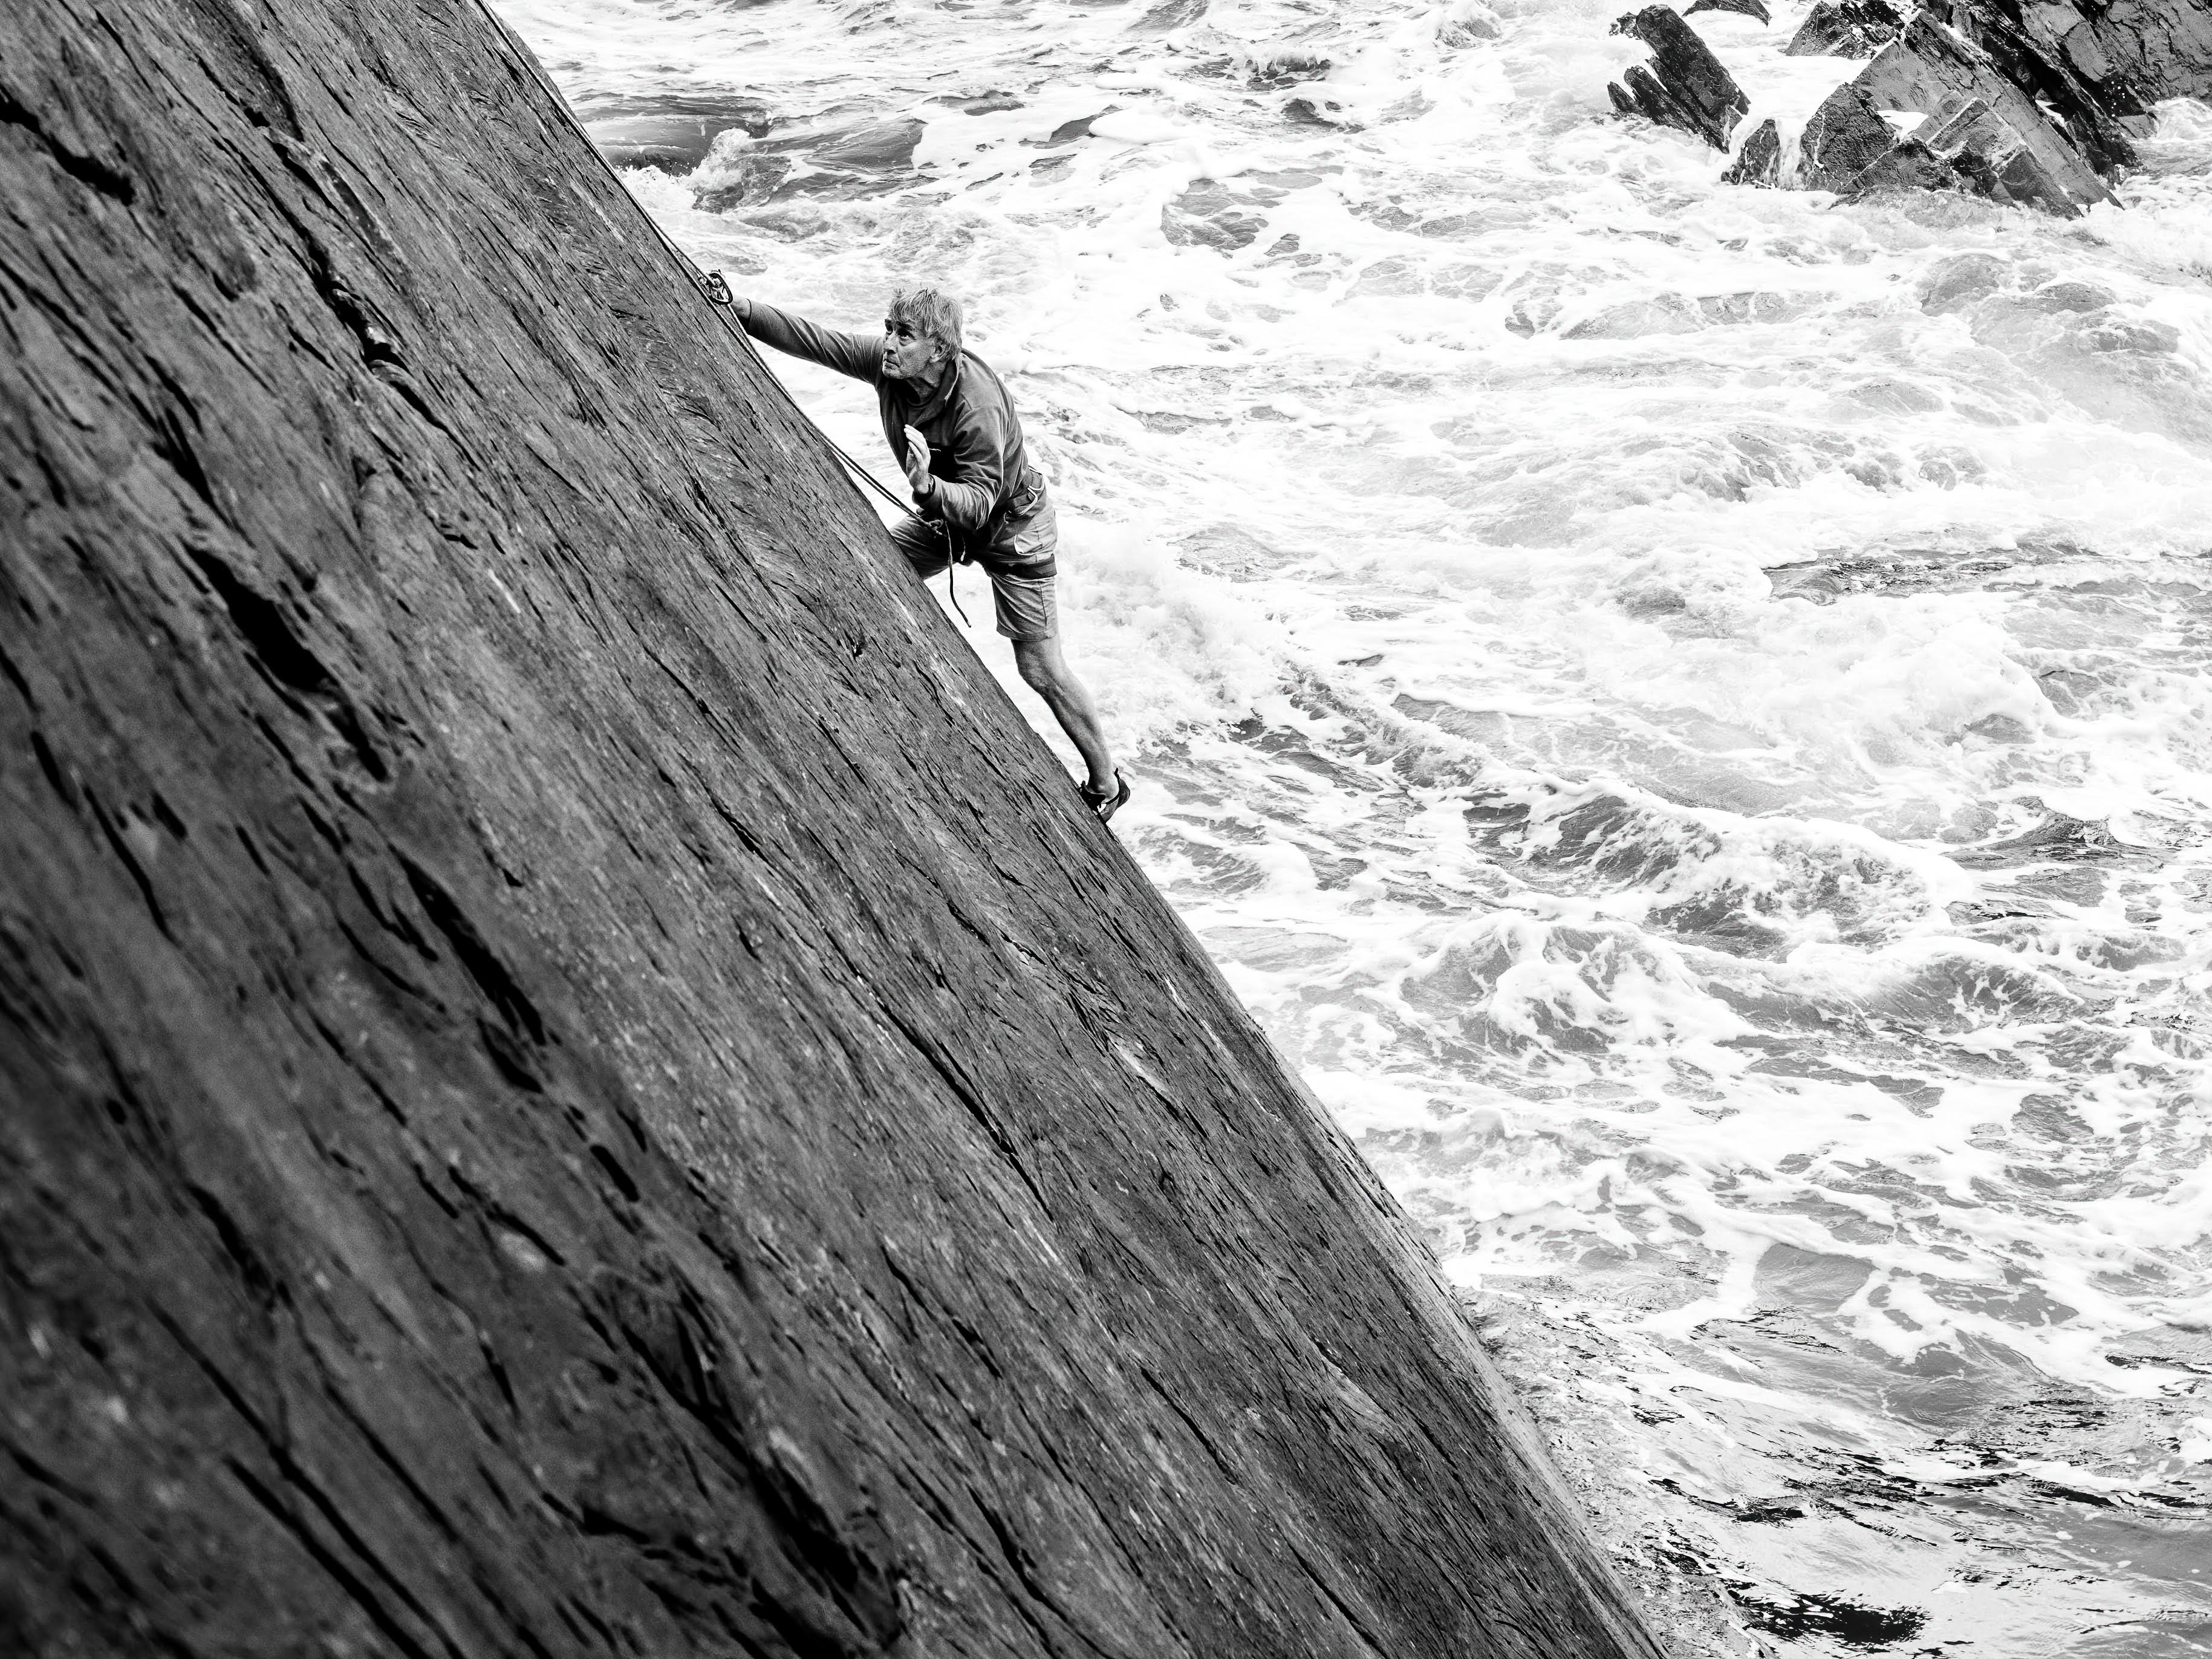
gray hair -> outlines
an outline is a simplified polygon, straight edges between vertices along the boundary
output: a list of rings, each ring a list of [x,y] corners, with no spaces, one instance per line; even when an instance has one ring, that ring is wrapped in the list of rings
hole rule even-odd
[[[924,288],[896,293],[887,313],[890,321],[908,323],[918,335],[933,339],[945,346],[948,359],[957,358],[963,346],[963,319],[961,307],[956,299],[934,289]]]

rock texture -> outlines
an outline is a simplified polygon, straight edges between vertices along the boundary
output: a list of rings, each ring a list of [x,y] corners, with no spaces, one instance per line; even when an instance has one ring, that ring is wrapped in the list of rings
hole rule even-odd
[[[1898,136],[1866,90],[1855,82],[1838,88],[1817,107],[1801,135],[1797,179],[1802,188],[1847,191],[1861,173],[1876,161],[1895,144]]]
[[[860,498],[592,157],[524,51],[462,0],[17,0],[0,15],[0,1650],[50,1656],[1655,1656],[1499,1401],[1491,1371],[1389,1203],[902,567]]]
[[[1771,118],[1761,122],[1743,143],[1735,161],[1723,176],[1727,182],[1758,187],[1773,188],[1780,183],[1781,143],[1777,123]]]
[[[1818,0],[1785,49],[1787,56],[1832,56],[1868,58],[1896,37],[1903,27],[1904,16],[1884,0]]]
[[[2171,97],[2212,95],[2212,0],[1936,0],[1906,17],[1883,0],[1819,0],[1785,53],[1873,58],[1866,70],[1823,104],[1802,134],[1796,183],[1850,196],[1895,188],[1957,188],[2064,215],[2110,198],[2109,180],[2136,161],[2132,139],[2149,131],[2154,103]],[[1739,157],[1723,177],[1735,183],[1770,183],[1763,145],[1758,156]],[[1877,110],[1926,117],[1909,131],[1877,127]]]
[[[1923,15],[1915,15],[1898,39],[1882,50],[1852,83],[1858,94],[1879,109],[1919,112],[1929,118],[1911,136],[1919,147],[1988,195],[2064,214],[2108,198],[2110,192],[2080,150],[2047,119],[2029,94],[2001,73],[1992,59],[1956,32]]]
[[[1733,130],[1749,108],[1748,101],[1727,70],[1682,16],[1666,6],[1655,4],[1619,18],[1611,32],[1640,40],[1653,49],[1650,64],[1632,65],[1619,83],[1607,86],[1609,97],[1619,112],[1637,114],[1699,137],[1717,149],[1728,151]]]
[[[2212,6],[2203,0],[1942,0],[1930,9],[2004,64],[2026,47],[2042,60],[2026,72],[2073,87],[2119,115],[2142,115],[2159,100],[2212,95]]]

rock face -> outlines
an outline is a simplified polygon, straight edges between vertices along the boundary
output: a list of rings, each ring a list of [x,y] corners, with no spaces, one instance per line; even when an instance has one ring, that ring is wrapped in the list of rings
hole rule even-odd
[[[1607,87],[1612,103],[1621,113],[1634,113],[1692,134],[1724,152],[1729,149],[1731,133],[1750,105],[1725,68],[1681,16],[1667,6],[1656,4],[1618,19],[1612,32],[1640,40],[1653,48],[1650,65],[1632,65],[1620,83]]]
[[[2118,115],[2141,115],[2160,99],[2212,94],[2212,7],[2199,0],[1947,0],[1932,9],[2003,63],[2012,55],[2008,44],[2016,42],[2039,53],[2049,72],[2069,80]]]
[[[1896,41],[1881,50],[1852,85],[1875,108],[1918,112],[1929,118],[1911,135],[1917,146],[1987,195],[2063,214],[2108,198],[2109,191],[2079,150],[2051,124],[2027,94],[2001,73],[1991,58],[1955,32],[1921,14],[1915,15]]]
[[[472,1656],[1656,1656],[1576,1528],[1400,1216],[907,573],[857,493],[592,156],[521,49],[461,0],[18,0],[0,21],[0,1650],[28,1655]]]
[[[1937,0],[1905,18],[1884,0],[1819,0],[1785,53],[1874,58],[1865,71],[1825,102],[1802,134],[1798,184],[1850,195],[1893,188],[1957,188],[2067,215],[2111,198],[2106,180],[2136,160],[2131,139],[2149,131],[2153,105],[2164,98],[2212,95],[2212,0]],[[1764,152],[1736,160],[1724,176],[1733,183],[1769,183]],[[1888,129],[1875,111],[1919,114],[1926,118],[1907,133]]]
[[[1901,31],[1905,18],[1885,0],[1818,0],[1784,51],[1786,56],[1834,56],[1861,58],[1870,58]]]
[[[1759,187],[1774,188],[1780,180],[1781,145],[1778,125],[1771,118],[1763,121],[1745,141],[1735,161],[1723,176],[1727,182]]]
[[[1888,151],[1897,141],[1897,135],[1867,92],[1855,82],[1838,88],[1817,107],[1801,135],[1798,181],[1803,188],[1848,191],[1856,177]]]

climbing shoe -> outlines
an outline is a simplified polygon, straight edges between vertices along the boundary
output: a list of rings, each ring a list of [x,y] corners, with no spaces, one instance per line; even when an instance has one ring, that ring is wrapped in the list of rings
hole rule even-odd
[[[1103,822],[1110,820],[1131,795],[1133,786],[1125,769],[1116,767],[1115,773],[1116,788],[1110,790],[1094,789],[1086,783],[1079,785],[1079,791],[1086,805]]]

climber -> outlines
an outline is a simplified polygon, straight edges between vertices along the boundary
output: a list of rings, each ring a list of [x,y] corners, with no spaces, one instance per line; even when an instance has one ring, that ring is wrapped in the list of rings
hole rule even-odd
[[[1089,769],[1080,794],[1101,819],[1110,819],[1132,792],[1127,772],[1115,766],[1092,697],[1066,664],[1058,635],[1055,586],[1056,514],[1042,475],[1026,461],[1022,426],[1002,383],[981,358],[963,349],[962,310],[951,297],[926,288],[895,295],[881,337],[831,331],[759,301],[731,295],[717,272],[707,289],[712,298],[732,307],[749,337],[876,386],[884,433],[913,490],[917,512],[894,526],[892,538],[918,575],[927,578],[957,562],[980,563],[992,580],[997,631],[1012,641],[1020,678],[1041,696]]]

